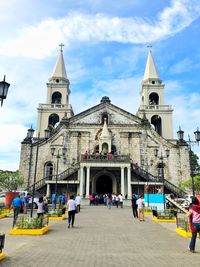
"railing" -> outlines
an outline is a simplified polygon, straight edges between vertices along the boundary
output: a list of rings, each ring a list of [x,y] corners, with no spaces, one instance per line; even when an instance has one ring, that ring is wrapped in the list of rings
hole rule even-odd
[[[58,176],[56,175],[47,176],[36,182],[35,185],[35,189],[36,191],[45,185],[45,181],[50,180],[56,181],[56,176],[57,176],[57,181],[63,180],[70,177],[72,175],[76,172],[77,172],[79,168],[79,164],[77,163],[72,166],[74,167],[70,167],[64,171],[58,174]],[[30,191],[33,191],[33,187],[34,185],[28,186],[30,187],[25,190],[32,192]],[[77,181],[75,180],[79,180],[78,179],[77,175],[76,177],[74,176],[72,180]]]
[[[164,183],[165,187],[170,191],[172,192],[179,197],[186,198],[184,197],[188,194],[187,193],[173,184],[167,180],[165,178]]]
[[[132,168],[136,174],[142,177],[143,178],[147,181],[155,182],[156,183],[160,182],[161,184],[162,180],[161,177],[155,176],[151,174],[145,170],[141,168],[137,165],[136,164],[132,164]]]
[[[56,176],[57,176],[57,181],[65,180],[65,179],[70,177],[72,175],[78,171],[79,167],[79,165],[78,165],[74,167],[70,167],[64,171],[58,174],[58,177],[57,175],[52,175],[49,177],[49,176],[44,179],[49,180],[54,180],[54,181],[56,180]],[[75,178],[74,176],[72,180],[78,180],[78,177],[76,176]]]
[[[182,229],[186,231],[184,232],[190,232],[190,227],[189,226],[188,219],[184,217],[180,217],[178,216],[176,220],[177,226],[177,228],[181,228]]]
[[[60,108],[67,109],[67,108],[71,109],[71,105],[69,104],[65,104],[53,103],[55,104],[51,103],[53,104],[39,104],[39,108],[44,109],[48,109],[53,108],[51,109]]]
[[[82,154],[81,157],[81,161],[99,162],[103,161],[104,162],[108,161],[113,162],[130,162],[130,157],[126,155],[115,155],[109,154],[105,155],[97,154]]]
[[[145,110],[149,109],[158,110],[171,110],[172,108],[172,106],[170,105],[141,105],[139,108],[139,110],[144,110],[145,108]]]
[[[145,170],[141,168],[137,165],[136,164],[132,164],[132,167],[135,173],[139,175],[147,181],[156,182],[158,182],[163,183],[163,181],[162,177],[156,176],[153,175],[149,173]],[[184,198],[187,194],[187,193],[179,188],[175,185],[168,181],[169,180],[164,179],[164,183],[165,188],[166,188],[171,192],[172,192],[179,197],[183,197]]]

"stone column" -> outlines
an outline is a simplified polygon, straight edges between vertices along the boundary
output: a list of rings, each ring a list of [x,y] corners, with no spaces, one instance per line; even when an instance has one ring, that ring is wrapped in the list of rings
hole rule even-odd
[[[81,167],[80,170],[80,181],[79,192],[81,197],[83,197],[83,167]]]
[[[90,180],[90,167],[87,167],[86,182],[86,197],[89,198],[89,194]]]
[[[127,169],[127,180],[128,194],[128,198],[131,199],[132,192],[131,191],[131,169],[129,166]]]
[[[47,186],[46,195],[47,197],[51,197],[50,186],[49,182],[48,184],[47,182]]]
[[[124,167],[121,167],[121,193],[123,196],[124,198]]]

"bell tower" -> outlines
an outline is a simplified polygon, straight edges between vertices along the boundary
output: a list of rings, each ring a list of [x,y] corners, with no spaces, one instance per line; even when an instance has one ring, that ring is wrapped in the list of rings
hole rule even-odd
[[[173,139],[173,129],[172,116],[173,110],[170,105],[165,105],[164,100],[164,85],[160,79],[155,65],[154,60],[152,55],[151,46],[148,46],[149,51],[148,52],[148,56],[144,76],[142,83],[142,87],[140,92],[141,98],[141,103],[139,108],[137,114],[140,118],[144,118],[144,114],[154,128],[156,132],[166,139]]]
[[[70,117],[74,115],[73,110],[69,102],[69,97],[70,91],[69,87],[70,83],[67,77],[64,61],[63,54],[63,45],[61,42],[59,54],[52,74],[47,84],[47,99],[46,104],[39,104],[38,113],[37,131],[40,132],[40,136],[43,137],[44,135],[44,130],[48,128],[51,132],[55,128],[64,116]]]

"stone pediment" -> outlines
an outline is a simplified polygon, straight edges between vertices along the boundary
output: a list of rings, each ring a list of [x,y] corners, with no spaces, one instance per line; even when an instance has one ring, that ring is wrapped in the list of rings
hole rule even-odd
[[[106,102],[102,102],[99,104],[89,109],[74,116],[69,119],[71,125],[72,124],[103,124],[102,118],[106,113],[108,117],[108,125],[117,124],[125,125],[128,124],[128,125],[139,124],[141,123],[141,119],[138,117],[114,105],[108,101]]]

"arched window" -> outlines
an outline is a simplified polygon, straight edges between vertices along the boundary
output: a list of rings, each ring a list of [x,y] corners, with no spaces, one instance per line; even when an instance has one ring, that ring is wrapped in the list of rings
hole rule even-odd
[[[103,143],[102,146],[102,151],[100,151],[102,154],[107,155],[109,151],[108,150],[108,144],[107,143]]]
[[[162,135],[162,124],[161,117],[157,115],[155,115],[151,117],[151,123],[154,127],[156,132],[160,135]]]
[[[102,113],[101,118],[101,124],[105,124],[104,123],[105,118],[108,125],[108,116],[107,112],[103,112],[105,113]]]
[[[54,92],[52,95],[52,104],[61,104],[61,102],[62,96],[60,92]]]
[[[56,114],[52,114],[49,116],[48,125],[50,129],[51,129],[55,127],[56,123],[60,122],[59,121],[59,116]]]
[[[159,105],[159,95],[156,93],[151,93],[149,96],[149,105]]]
[[[53,170],[53,164],[51,162],[47,162],[45,165],[45,169],[44,167],[45,171],[45,176],[46,180],[52,180]]]

